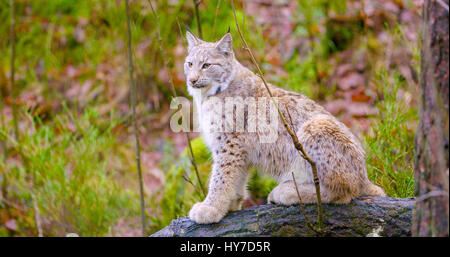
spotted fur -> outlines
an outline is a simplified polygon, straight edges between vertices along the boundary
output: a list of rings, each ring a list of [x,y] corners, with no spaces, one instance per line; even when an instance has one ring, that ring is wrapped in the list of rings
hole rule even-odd
[[[188,51],[184,66],[188,89],[201,116],[199,116],[200,129],[205,140],[212,153],[213,159],[212,171],[209,183],[208,193],[204,201],[195,204],[189,212],[189,218],[198,223],[212,223],[220,221],[229,210],[237,210],[241,208],[242,202],[246,195],[246,186],[249,174],[248,169],[253,166],[272,175],[280,184],[268,195],[268,201],[279,204],[290,205],[297,203],[298,199],[290,172],[294,172],[302,200],[306,203],[317,202],[310,164],[299,155],[280,120],[277,126],[278,137],[275,143],[261,143],[260,139],[262,135],[259,131],[253,132],[233,130],[226,132],[211,132],[210,128],[216,126],[217,120],[211,121],[205,117],[213,116],[225,118],[226,113],[221,113],[209,99],[224,102],[227,97],[268,97],[267,91],[260,77],[256,75],[237,61],[233,52],[231,35],[227,33],[220,41],[214,43],[202,41],[187,31]],[[340,122],[322,107],[305,96],[300,94],[269,85],[273,95],[277,98],[281,110],[286,117],[291,117],[293,126],[304,149],[316,163],[320,183],[322,202],[327,203],[348,203],[353,199],[362,195],[385,195],[383,190],[368,180],[365,153],[359,141],[344,124]],[[246,108],[244,127],[248,128],[251,119]]]

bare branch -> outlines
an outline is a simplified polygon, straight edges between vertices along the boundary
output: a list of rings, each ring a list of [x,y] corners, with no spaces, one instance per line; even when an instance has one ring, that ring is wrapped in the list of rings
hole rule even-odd
[[[11,10],[11,17],[10,40],[10,44],[11,56],[10,63],[11,67],[10,72],[10,81],[11,93],[12,103],[13,119],[13,123],[15,136],[17,141],[20,142],[19,136],[18,122],[17,103],[17,99],[18,93],[15,87],[15,2],[14,0],[10,0]]]
[[[420,202],[430,198],[433,197],[438,197],[443,196],[447,198],[449,198],[448,192],[447,192],[443,190],[435,190],[424,194],[416,198],[416,202]]]
[[[183,174],[183,179],[187,182],[192,185],[195,191],[199,196],[200,197],[202,197],[202,192],[199,191],[197,186],[195,186],[195,185],[191,179],[186,176],[186,174]]]
[[[163,45],[162,39],[161,37],[159,21],[158,16],[152,4],[151,0],[147,0],[150,6],[156,22],[156,27],[158,35],[159,46],[161,54],[169,80],[173,97],[176,97],[177,95],[171,74],[169,69],[168,64],[166,61],[166,56],[164,48],[162,47]],[[202,192],[204,197],[206,196],[206,191],[199,174],[197,163],[196,163],[191,143],[191,139],[188,132],[185,132],[188,144],[190,155],[191,164],[193,165],[196,175],[198,181]],[[177,18],[177,22],[180,30],[181,31],[179,24]]]
[[[218,0],[218,3],[217,3],[215,15],[213,29],[213,36],[215,39],[216,35],[216,24],[218,15],[221,2],[221,0]]]
[[[294,172],[291,172],[291,173],[297,194],[299,200],[299,204],[301,208],[301,210],[305,218],[306,223],[310,229],[317,233],[320,233],[314,227],[307,216],[306,212],[305,211],[303,203],[301,199],[301,198],[296,181],[294,174]]]
[[[136,150],[136,159],[138,178],[140,194],[141,219],[142,227],[142,236],[144,236],[146,231],[145,210],[144,194],[140,158],[140,147],[138,135],[138,129],[136,123],[136,116],[135,112],[136,100],[136,94],[135,96],[136,90],[135,85],[133,77],[133,63],[132,56],[133,58],[131,47],[131,31],[129,9],[129,4],[128,0],[125,0],[126,6],[127,29],[128,49],[129,72],[130,80],[131,99],[132,115],[132,122],[134,129],[134,134]]]
[[[43,237],[43,233],[42,229],[40,213],[38,206],[37,205],[36,198],[33,193],[31,196],[32,198],[33,206],[35,214],[35,220],[38,231],[38,237]]]
[[[308,162],[311,166],[314,178],[314,182],[316,191],[318,210],[319,227],[321,228],[323,223],[323,216],[321,199],[320,190],[319,180],[318,178],[316,164],[309,156],[305,151],[302,145],[299,141],[295,133],[289,126],[284,116],[279,107],[277,102],[273,100],[273,95],[255,58],[253,54],[243,36],[240,29],[237,19],[233,0],[231,0],[231,4],[237,29],[237,30],[244,45],[244,49],[248,52],[254,65],[255,65],[264,85],[267,90],[270,97],[277,109],[279,115],[284,126],[291,137],[293,141],[295,148],[303,154],[303,156]]]
[[[437,2],[447,11],[449,11],[449,8],[448,3],[447,5],[444,1],[440,0],[436,0],[436,2]]]
[[[199,11],[198,9],[201,2],[201,0],[200,1],[194,0],[193,0],[195,13],[196,17],[198,33],[199,37],[203,39],[201,25],[200,20]]]

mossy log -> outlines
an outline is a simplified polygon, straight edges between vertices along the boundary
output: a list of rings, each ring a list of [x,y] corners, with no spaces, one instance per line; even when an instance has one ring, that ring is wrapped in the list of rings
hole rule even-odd
[[[305,218],[299,205],[290,206],[274,205],[261,205],[229,213],[218,223],[204,225],[196,224],[187,217],[180,218],[172,221],[170,225],[152,235],[154,237],[194,237],[247,236],[287,236],[291,237],[312,236],[318,235],[305,224]],[[361,197],[346,205],[323,204],[325,230],[327,231],[325,235],[341,237],[346,236],[356,237],[371,236],[386,236],[390,237],[411,236],[411,219],[414,206],[414,198],[365,197]],[[305,204],[305,212],[311,222],[316,221],[317,217],[317,209],[315,204]]]

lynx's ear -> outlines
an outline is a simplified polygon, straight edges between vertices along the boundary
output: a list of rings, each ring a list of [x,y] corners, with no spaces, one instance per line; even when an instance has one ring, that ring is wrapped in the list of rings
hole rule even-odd
[[[232,48],[232,37],[230,33],[228,31],[216,44],[216,50],[225,55],[226,56],[227,56],[231,55],[233,51]]]
[[[188,51],[189,51],[195,46],[201,43],[201,40],[199,39],[188,30],[190,29],[187,29],[186,36],[188,44]]]

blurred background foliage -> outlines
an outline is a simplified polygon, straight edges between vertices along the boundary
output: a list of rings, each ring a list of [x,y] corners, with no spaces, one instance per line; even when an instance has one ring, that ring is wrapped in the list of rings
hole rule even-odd
[[[84,236],[140,236],[139,200],[134,148],[130,118],[128,73],[126,46],[126,21],[124,0],[16,0],[16,46],[14,87],[10,84],[11,56],[9,35],[11,9],[8,1],[2,0],[0,4],[0,190],[0,236],[63,236],[70,232]],[[312,0],[236,1],[237,15],[245,37],[269,81],[281,87],[303,93],[318,102],[352,129],[366,147],[369,177],[392,197],[414,197],[413,158],[414,154],[414,136],[417,123],[419,55],[419,30],[422,0]],[[184,33],[187,25],[198,35],[193,0],[153,0],[161,27],[161,36],[168,63],[163,63],[157,35],[156,24],[148,0],[130,0],[135,75],[138,91],[137,120],[142,149],[141,158],[144,180],[148,235],[167,225],[172,219],[186,215],[192,204],[204,198],[189,159],[185,134],[172,132],[169,127],[171,91],[166,66],[170,72],[178,95],[187,96],[184,80],[183,64],[186,51]],[[200,1],[199,12],[203,38],[208,41],[218,40],[230,27],[236,56],[244,65],[253,68],[237,34],[229,1]],[[243,206],[263,204],[267,195],[277,183],[253,169],[248,187],[250,195]],[[194,154],[202,181],[206,185],[211,164],[210,153],[197,133],[192,133]],[[14,135],[12,108],[14,102],[18,107],[19,140]]]

